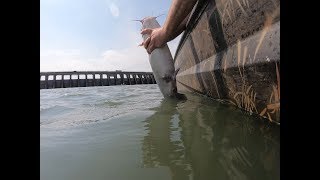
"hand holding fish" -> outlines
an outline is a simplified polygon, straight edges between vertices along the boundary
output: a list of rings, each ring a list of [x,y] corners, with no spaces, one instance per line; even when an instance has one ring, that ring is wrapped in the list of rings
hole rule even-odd
[[[167,34],[163,28],[161,26],[160,28],[150,29],[152,28],[147,28],[142,30],[141,33],[143,35],[148,34],[149,36],[145,41],[140,44],[140,46],[144,46],[144,47],[150,55],[152,51],[156,48],[162,47],[168,40],[169,39]]]

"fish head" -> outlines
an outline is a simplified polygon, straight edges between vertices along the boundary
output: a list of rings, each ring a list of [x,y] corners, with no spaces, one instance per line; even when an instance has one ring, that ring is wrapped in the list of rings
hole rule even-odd
[[[177,93],[176,79],[176,75],[180,68],[175,71],[176,72],[172,71],[171,70],[175,70],[168,67],[167,68],[171,69],[170,72],[161,77],[161,78],[158,84],[162,93],[164,96],[168,95],[168,97],[175,97],[175,96]]]
[[[142,29],[151,28],[151,29],[160,27],[160,25],[157,21],[156,18],[158,17],[146,17],[141,20],[142,25]]]

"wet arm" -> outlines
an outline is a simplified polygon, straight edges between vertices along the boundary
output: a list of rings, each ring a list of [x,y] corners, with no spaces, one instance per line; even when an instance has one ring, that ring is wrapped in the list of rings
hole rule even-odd
[[[170,8],[169,13],[164,24],[163,28],[166,34],[169,36],[168,39],[171,40],[173,39],[178,35],[185,29],[185,25],[188,18],[188,15],[191,11],[197,1],[198,0],[173,0]]]
[[[177,27],[175,32],[169,36],[169,41],[173,40],[175,38],[180,34],[186,29],[186,24],[188,19],[190,15],[190,14],[186,16],[184,20],[180,23],[178,27]]]

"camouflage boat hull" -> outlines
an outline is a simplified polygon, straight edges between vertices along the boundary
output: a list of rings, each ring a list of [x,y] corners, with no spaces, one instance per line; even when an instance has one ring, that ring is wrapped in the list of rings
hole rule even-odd
[[[177,84],[178,92],[195,92],[230,103],[246,111],[268,119],[273,122],[280,123],[280,0],[213,0],[203,1],[198,1],[187,24],[187,28],[182,37],[175,55],[174,61],[176,69],[180,68],[177,78]]]

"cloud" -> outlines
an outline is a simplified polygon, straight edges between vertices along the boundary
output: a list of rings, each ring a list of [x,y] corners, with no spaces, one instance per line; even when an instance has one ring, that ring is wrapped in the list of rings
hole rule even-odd
[[[136,46],[127,48],[115,50],[110,49],[103,52],[97,57],[90,57],[88,58],[81,54],[79,50],[50,50],[40,53],[40,72],[53,71],[112,71],[116,70],[131,71],[152,71],[148,60],[148,56],[146,51],[141,47]]]
[[[109,6],[109,9],[113,17],[118,17],[120,13],[118,6],[112,2]]]
[[[83,58],[82,58],[80,50],[76,49],[68,49],[64,50],[56,49],[51,49],[45,51],[41,50],[40,53],[40,71],[44,72],[49,71],[73,71],[78,69],[81,70],[87,70],[91,65],[91,68],[93,64],[89,63]]]
[[[103,55],[103,61],[111,67],[117,67],[117,69],[125,71],[151,71],[151,68],[148,59],[148,55],[146,51],[141,47],[130,47],[130,48],[115,50],[108,50],[104,52],[103,51],[102,57]]]
[[[40,71],[44,72],[47,71],[109,71],[117,70],[132,71],[151,71],[151,67],[148,59],[148,55],[146,51],[143,47],[137,47],[143,41],[140,32],[141,24],[137,22],[133,22],[130,18],[124,18],[126,15],[121,12],[124,20],[118,23],[119,26],[116,34],[108,33],[112,36],[117,38],[112,38],[112,44],[107,43],[95,44],[95,40],[86,41],[88,37],[80,37],[80,39],[67,39],[67,43],[74,41],[78,43],[73,43],[67,46],[75,49],[66,49],[55,46],[56,41],[51,42],[43,36],[40,41],[41,45]],[[122,7],[120,1],[114,0],[105,0],[103,5],[106,11],[110,12],[113,17],[119,19],[120,12],[119,7]],[[176,39],[168,43],[173,57],[179,40]]]
[[[138,45],[142,40],[139,33],[132,31],[128,31],[125,36],[127,47],[123,48],[115,49],[107,49],[99,54],[97,55],[85,55],[86,52],[79,49],[51,49],[47,50],[41,49],[40,58],[40,72],[55,71],[113,71],[117,70],[130,71],[138,71],[151,72],[152,70],[148,59],[148,55],[146,51],[143,47],[138,47]],[[181,37],[181,35],[175,39],[168,43],[173,58]]]

